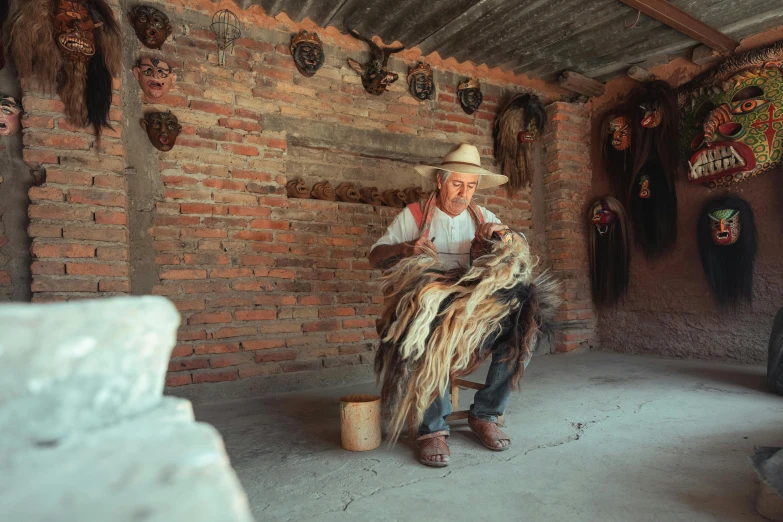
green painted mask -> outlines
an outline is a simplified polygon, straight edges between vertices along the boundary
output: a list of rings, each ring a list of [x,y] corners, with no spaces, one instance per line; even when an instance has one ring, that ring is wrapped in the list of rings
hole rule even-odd
[[[691,182],[705,184],[710,188],[721,187],[749,179],[778,165],[783,153],[783,42],[769,48],[753,51],[725,63],[712,72],[687,84],[680,89],[680,101],[682,109],[682,134],[684,154],[688,159],[688,178]]]
[[[715,244],[721,246],[731,245],[737,242],[740,232],[740,211],[736,209],[721,209],[710,213],[709,215],[712,232],[712,239]]]

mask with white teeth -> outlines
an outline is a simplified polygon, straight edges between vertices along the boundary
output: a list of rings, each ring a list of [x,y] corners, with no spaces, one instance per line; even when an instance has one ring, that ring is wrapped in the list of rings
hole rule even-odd
[[[682,146],[688,157],[688,181],[706,185],[710,188],[723,187],[752,178],[779,165],[783,157],[783,72],[780,65],[783,60],[783,42],[770,47],[753,51],[727,61],[714,71],[680,88],[682,112]]]
[[[141,89],[144,101],[150,103],[156,102],[169,93],[176,80],[176,75],[173,71],[173,69],[167,62],[154,58],[142,58],[137,61],[133,69],[133,73]]]
[[[81,1],[59,0],[54,20],[56,39],[63,56],[68,60],[75,62],[79,61],[86,62],[95,54],[95,38],[94,31],[96,27],[100,27],[101,24],[95,24],[85,6]]]
[[[12,96],[0,95],[0,136],[4,137],[16,134],[20,127],[20,118],[23,111],[21,103],[17,101]]]

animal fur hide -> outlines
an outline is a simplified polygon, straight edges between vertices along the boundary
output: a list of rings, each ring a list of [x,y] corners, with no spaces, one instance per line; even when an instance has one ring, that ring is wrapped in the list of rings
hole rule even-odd
[[[519,240],[508,244],[497,242],[488,254],[476,259],[471,268],[445,269],[434,254],[403,259],[385,274],[383,287],[385,299],[384,311],[378,325],[381,341],[375,360],[376,375],[383,378],[382,401],[390,416],[389,437],[392,444],[398,438],[409,412],[413,412],[414,422],[420,423],[423,413],[435,398],[445,394],[450,379],[471,373],[490,355],[494,346],[509,345],[508,363],[514,370],[513,386],[517,387],[524,370],[524,363],[531,355],[543,334],[551,333],[553,315],[559,303],[557,283],[544,273],[536,278],[532,274],[534,265],[527,244]]]

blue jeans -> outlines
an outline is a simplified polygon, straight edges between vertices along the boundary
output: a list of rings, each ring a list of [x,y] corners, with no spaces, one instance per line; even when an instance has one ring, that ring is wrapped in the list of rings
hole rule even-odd
[[[512,390],[513,368],[503,359],[507,354],[507,346],[501,346],[493,350],[491,362],[484,387],[475,394],[473,403],[470,408],[470,415],[481,420],[496,422],[498,417],[503,414]],[[419,436],[443,430],[448,431],[449,427],[445,419],[454,409],[448,394],[444,397],[438,397],[427,409],[424,414],[422,423],[419,428]],[[525,369],[530,361],[529,357],[524,363]]]

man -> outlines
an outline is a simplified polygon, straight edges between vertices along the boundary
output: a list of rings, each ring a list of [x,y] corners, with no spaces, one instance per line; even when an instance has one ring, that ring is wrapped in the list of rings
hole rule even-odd
[[[488,240],[493,233],[508,230],[493,213],[471,201],[475,190],[502,185],[508,181],[506,176],[495,174],[481,168],[479,151],[473,145],[459,144],[447,154],[439,167],[417,166],[416,170],[425,177],[436,181],[437,189],[423,209],[419,204],[408,205],[388,228],[385,235],[374,244],[368,257],[372,267],[386,266],[399,258],[425,254],[429,251],[436,251],[443,265],[468,267],[470,260],[470,247],[473,239]],[[476,392],[469,419],[469,426],[484,446],[496,452],[510,448],[510,439],[497,426],[497,417],[502,415],[511,393],[512,368],[503,360],[506,346],[494,346],[492,361],[484,388]],[[427,466],[442,467],[448,465],[451,458],[446,440],[450,432],[445,420],[454,407],[448,397],[438,397],[426,411],[419,432],[420,461]],[[516,235],[514,241],[524,241],[524,236]]]

